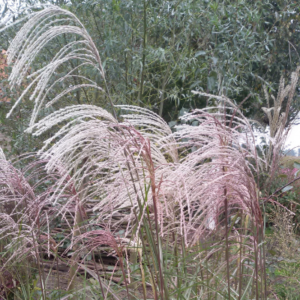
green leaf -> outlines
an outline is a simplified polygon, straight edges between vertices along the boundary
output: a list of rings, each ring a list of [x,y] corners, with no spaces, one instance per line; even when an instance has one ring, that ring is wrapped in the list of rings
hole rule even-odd
[[[294,162],[293,166],[295,167],[293,168],[298,168],[296,169],[300,170],[300,163]]]
[[[105,68],[107,60],[106,60],[102,63],[102,67],[104,71],[105,69]]]
[[[276,254],[276,251],[271,249],[267,251],[269,252],[268,253],[272,255],[273,256],[277,255]]]
[[[92,255],[90,253],[88,256],[87,254],[86,261],[88,261],[92,260]]]
[[[207,80],[208,89],[211,91],[211,89],[212,91],[215,85],[216,81],[214,77],[208,77]]]
[[[204,56],[206,53],[206,51],[199,51],[195,53],[195,57],[202,56]]]
[[[292,187],[294,186],[287,186],[281,190],[283,191],[281,192],[286,192],[294,188]]]
[[[287,178],[287,175],[285,174],[281,174],[277,176],[280,178]]]
[[[212,59],[214,65],[216,65],[218,61],[218,59],[219,58],[215,57],[210,58]]]

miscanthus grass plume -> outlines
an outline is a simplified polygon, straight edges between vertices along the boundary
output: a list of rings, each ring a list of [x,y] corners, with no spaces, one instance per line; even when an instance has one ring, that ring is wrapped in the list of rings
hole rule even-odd
[[[40,179],[32,186],[24,176],[7,162],[1,151],[2,185],[1,200],[2,206],[9,202],[15,203],[10,211],[2,212],[1,233],[4,239],[10,236],[11,240],[6,247],[11,248],[13,244],[22,240],[18,253],[24,254],[40,247],[31,247],[32,243],[40,244],[38,232],[42,232],[47,242],[43,249],[50,255],[51,225],[59,215],[68,224],[71,244],[66,251],[73,250],[70,262],[70,279],[68,288],[73,287],[77,269],[84,266],[85,258],[103,244],[110,246],[119,260],[123,278],[121,284],[126,289],[128,298],[132,298],[131,286],[136,280],[130,266],[136,264],[140,272],[144,299],[147,299],[147,286],[151,286],[155,299],[235,299],[266,298],[263,252],[263,228],[262,215],[259,204],[259,187],[255,179],[259,174],[262,162],[257,155],[251,125],[236,106],[224,96],[214,97],[219,102],[219,107],[195,110],[181,117],[184,125],[177,126],[174,133],[160,116],[144,108],[127,105],[114,106],[109,94],[100,57],[94,43],[82,24],[71,12],[51,6],[34,14],[18,33],[7,52],[9,61],[13,66],[9,80],[12,86],[20,85],[26,76],[32,80],[10,111],[10,115],[27,93],[34,102],[34,107],[27,131],[38,137],[51,130],[38,156],[42,163]],[[93,105],[72,105],[57,110],[45,117],[39,117],[43,109],[52,106],[69,94],[79,88],[96,89],[104,92],[110,104],[110,111]],[[47,44],[57,37],[67,35],[77,36],[59,50],[47,64],[27,75],[35,60]],[[104,298],[113,293],[101,276],[85,266],[86,270],[98,281]],[[88,66],[101,75],[103,87],[87,76],[85,71]],[[61,66],[76,59],[79,63],[66,74],[60,74]],[[36,187],[50,177],[52,184],[37,190],[44,190],[41,194],[35,192]],[[80,84],[70,86],[70,79],[80,78]],[[125,229],[122,237],[114,235],[125,224]],[[20,235],[17,230],[20,223],[24,224]],[[100,226],[106,232],[94,230],[95,226]],[[116,214],[119,221],[114,221]]]
[[[286,85],[283,75],[280,79],[278,92],[276,98],[272,94],[270,95],[266,87],[264,85],[264,91],[265,97],[267,101],[267,107],[263,107],[262,109],[268,118],[270,135],[269,133],[269,150],[266,154],[265,160],[266,160],[265,168],[266,172],[270,173],[269,180],[267,180],[267,187],[270,185],[275,176],[278,171],[278,161],[287,138],[289,131],[291,127],[292,123],[288,124],[288,116],[291,109],[296,90],[298,86],[299,76],[300,67],[297,67],[295,71],[291,75],[290,83]]]

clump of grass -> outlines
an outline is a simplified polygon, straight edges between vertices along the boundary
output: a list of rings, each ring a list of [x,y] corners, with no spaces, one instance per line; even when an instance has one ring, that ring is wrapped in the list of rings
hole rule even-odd
[[[295,71],[291,73],[290,84],[285,84],[284,76],[281,76],[278,89],[277,97],[270,95],[266,87],[264,85],[264,92],[267,103],[267,107],[262,108],[268,119],[269,123],[269,137],[268,135],[269,143],[268,150],[265,154],[264,150],[266,164],[265,165],[265,171],[268,175],[264,188],[270,193],[270,186],[278,171],[282,154],[283,147],[292,124],[288,124],[288,118],[290,110],[296,91],[298,85],[300,66],[298,66]],[[285,102],[285,108],[283,107]]]
[[[151,295],[155,299],[267,299],[264,242],[264,226],[259,197],[260,184],[257,179],[266,162],[257,155],[254,135],[250,123],[232,101],[226,97],[193,92],[202,96],[215,98],[218,107],[192,111],[182,117],[183,125],[177,127],[174,134],[160,116],[146,109],[128,105],[114,106],[109,93],[101,60],[95,45],[80,21],[68,11],[52,6],[33,15],[16,36],[7,52],[9,61],[14,63],[9,79],[12,86],[20,85],[31,65],[47,43],[62,35],[68,34],[77,36],[55,54],[52,60],[29,76],[32,81],[11,110],[10,115],[27,92],[35,103],[28,131],[39,137],[52,130],[37,156],[43,163],[34,163],[22,172],[12,166],[1,156],[1,167],[9,176],[0,177],[3,187],[0,196],[1,205],[12,204],[11,208],[2,212],[0,231],[7,253],[18,247],[18,251],[7,258],[7,266],[16,255],[21,262],[32,256],[38,267],[43,300],[46,296],[43,264],[52,257],[53,265],[66,265],[69,277],[66,289],[72,294],[76,287],[74,279],[84,270],[85,281],[93,283],[82,289],[92,291],[95,286],[100,290],[98,297],[119,299],[120,292],[128,299],[147,298]],[[43,118],[39,113],[79,88],[101,90],[109,100],[110,110],[90,105],[75,105],[62,108]],[[274,164],[279,151],[286,115],[278,115],[279,110],[269,107],[266,111],[272,124],[279,125],[278,129],[272,129],[271,156],[267,156],[267,162]],[[287,95],[290,107],[297,75],[292,75],[292,84],[288,89],[281,80],[279,97],[274,103],[278,109]],[[61,241],[55,235],[58,217],[66,228]],[[59,74],[57,70],[76,60],[78,65],[65,74]],[[93,79],[88,77],[88,69],[100,74],[102,87]],[[69,84],[76,78],[83,82],[74,86]],[[112,265],[107,269],[103,261],[109,258]],[[31,166],[38,167],[39,173],[31,171]],[[69,240],[69,245],[62,250],[65,240]]]
[[[277,294],[280,299],[298,299],[298,289],[300,281],[300,274],[299,270],[300,260],[300,246],[299,237],[295,231],[295,225],[293,219],[293,215],[285,209],[280,207],[274,207],[273,211],[270,215],[270,220],[273,224],[273,233],[267,237],[267,259],[270,282],[270,289]]]
[[[272,249],[272,253],[276,252],[276,255],[288,258],[294,258],[294,256],[299,256],[297,248],[299,243],[297,239],[297,235],[295,233],[295,225],[293,222],[293,213],[292,213],[281,207],[275,206],[272,212],[269,216],[269,221],[273,223],[273,233],[270,237],[270,242],[269,248]]]

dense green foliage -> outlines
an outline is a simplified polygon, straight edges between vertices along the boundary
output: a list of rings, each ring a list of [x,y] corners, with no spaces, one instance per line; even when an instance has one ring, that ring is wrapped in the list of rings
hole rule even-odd
[[[295,68],[299,59],[299,15],[300,5],[295,1],[254,1],[238,0],[232,1],[180,0],[162,1],[133,0],[123,1],[118,0],[56,1],[51,2],[74,12],[84,24],[100,52],[105,69],[109,90],[116,104],[135,104],[151,109],[163,116],[166,121],[176,121],[182,108],[186,110],[203,107],[212,103],[191,93],[191,89],[217,94],[224,94],[238,103],[250,94],[249,98],[242,106],[245,114],[261,122],[268,122],[260,108],[265,105],[262,87],[264,83],[275,95],[280,76],[284,74],[287,78]],[[84,90],[67,96],[65,100],[81,103],[94,103],[105,107],[107,100],[100,92]],[[40,64],[52,56],[56,49],[60,49],[71,37],[58,38],[47,46],[48,50],[43,52],[36,64]],[[12,29],[1,33],[1,48],[6,49],[18,26]],[[18,148],[21,129],[16,121],[13,148]],[[292,120],[300,107],[296,96],[290,115]],[[33,5],[33,1],[22,1],[24,6]],[[75,58],[70,68],[77,65]],[[3,123],[3,113],[1,119]]]

